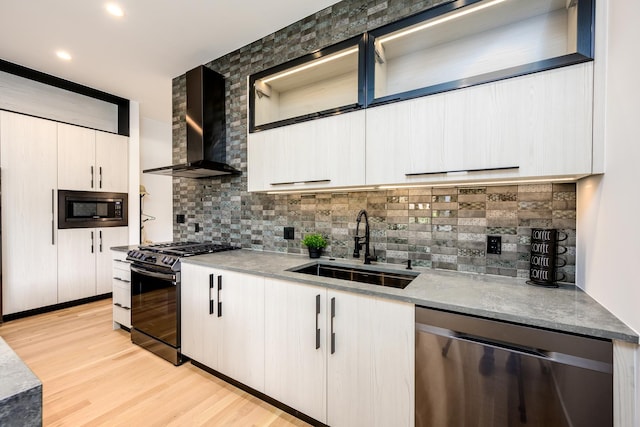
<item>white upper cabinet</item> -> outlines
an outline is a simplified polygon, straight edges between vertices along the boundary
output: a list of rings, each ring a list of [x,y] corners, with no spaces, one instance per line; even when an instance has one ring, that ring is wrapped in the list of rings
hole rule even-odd
[[[95,131],[90,129],[63,124],[58,124],[58,180],[59,188],[68,190],[89,191],[96,191],[95,174]]]
[[[64,124],[58,124],[58,184],[60,189],[83,191],[104,191],[125,193],[128,189],[128,138],[122,136]]]
[[[590,174],[592,154],[592,98],[593,70],[592,63],[585,63],[445,93],[367,109],[367,134],[366,184],[371,185],[452,182],[472,182],[476,180],[571,176],[576,177]]]
[[[501,1],[485,0],[470,2],[448,2],[368,32],[358,44],[314,59],[309,55],[250,77],[248,160],[248,191],[300,191],[368,186],[492,182],[545,178],[577,179],[592,173],[592,159],[603,155],[592,150],[593,81],[593,8],[590,0],[519,0]],[[336,117],[318,111],[325,101],[336,107],[351,101],[358,111],[346,113],[344,107],[327,110]],[[343,87],[334,83],[344,70],[351,83]],[[365,121],[364,137],[355,130]],[[346,59],[364,50],[358,61]],[[336,87],[344,97],[334,96]],[[329,76],[333,84],[324,86]],[[365,151],[365,160],[358,156]]]
[[[106,191],[124,193],[128,192],[128,138],[120,135],[107,133],[96,131],[96,147],[95,151],[96,155],[95,159],[97,174],[97,187],[99,191]]]
[[[330,188],[363,184],[365,177],[364,165],[365,159],[365,111],[357,111],[249,134],[248,139],[248,191],[280,191],[285,190]]]

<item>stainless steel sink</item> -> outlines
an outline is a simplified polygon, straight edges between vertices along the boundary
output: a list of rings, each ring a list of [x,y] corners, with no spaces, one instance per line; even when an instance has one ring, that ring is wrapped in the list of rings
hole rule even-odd
[[[317,276],[334,278],[381,286],[391,287],[401,289],[405,288],[420,274],[415,272],[401,272],[379,268],[361,268],[349,266],[318,263],[308,264],[290,269],[289,271]]]

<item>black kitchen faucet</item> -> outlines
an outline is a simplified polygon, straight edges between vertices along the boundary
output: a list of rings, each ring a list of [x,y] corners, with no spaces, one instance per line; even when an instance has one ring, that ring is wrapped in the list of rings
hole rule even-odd
[[[370,254],[370,229],[367,212],[363,209],[358,213],[356,221],[356,228],[354,240],[355,245],[353,255],[354,258],[359,258],[363,243],[365,246],[364,264],[371,264],[371,261],[375,261],[377,257],[372,257]],[[358,236],[359,226],[363,215],[365,220],[365,236]]]

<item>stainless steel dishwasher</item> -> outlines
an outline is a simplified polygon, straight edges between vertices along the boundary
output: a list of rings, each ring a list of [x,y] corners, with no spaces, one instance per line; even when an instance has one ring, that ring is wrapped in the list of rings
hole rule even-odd
[[[416,306],[416,426],[491,426],[572,426],[613,426],[613,350],[611,341],[590,338],[424,308]]]

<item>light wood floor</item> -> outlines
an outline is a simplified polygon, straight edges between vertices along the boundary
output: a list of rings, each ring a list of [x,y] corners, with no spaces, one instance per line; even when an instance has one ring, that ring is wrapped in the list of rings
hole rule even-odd
[[[43,383],[43,420],[45,426],[107,425],[112,426],[307,426],[307,424],[187,363],[177,367],[131,343],[129,335],[125,330],[112,330],[111,299],[4,323],[0,327],[0,334],[40,379]]]

